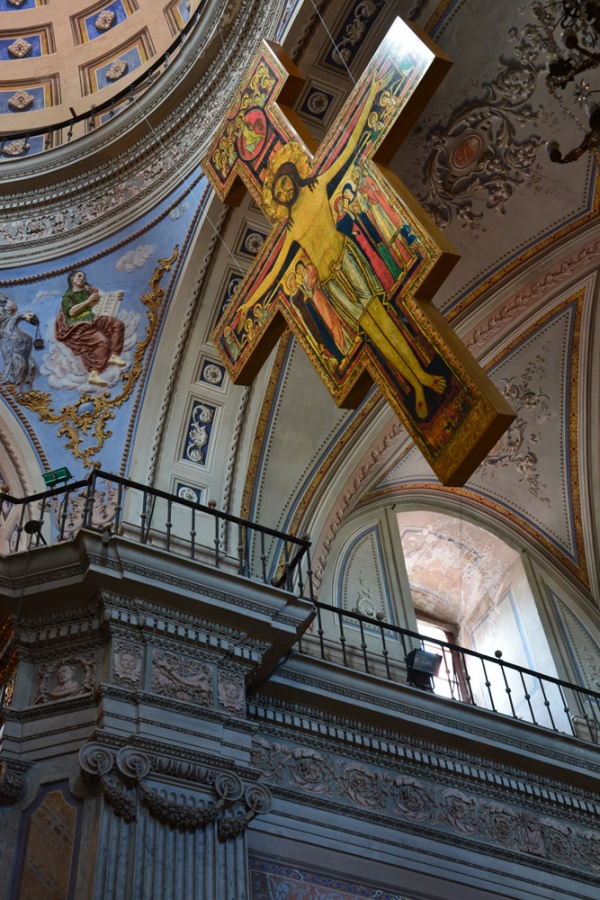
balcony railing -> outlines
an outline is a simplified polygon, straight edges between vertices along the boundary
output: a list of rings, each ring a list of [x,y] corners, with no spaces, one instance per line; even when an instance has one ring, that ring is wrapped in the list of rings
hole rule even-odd
[[[408,684],[454,701],[475,706],[600,745],[600,693],[531,670],[503,660],[500,653],[495,658],[431,637],[424,637],[416,632],[316,601],[317,615],[310,632],[305,634],[299,644],[300,651],[392,682]]]
[[[23,498],[0,494],[0,522],[5,533],[4,551],[12,553],[70,540],[83,528],[101,534],[106,542],[117,535],[258,581],[288,590],[308,599],[314,599],[310,555],[310,541],[262,526],[216,509],[213,504],[205,505],[95,469],[88,478]]]
[[[600,744],[600,693],[561,680],[479,652],[314,600],[309,541],[217,510],[212,504],[205,505],[95,469],[88,478],[21,499],[0,493],[0,521],[4,535],[5,553],[21,552],[73,539],[81,528],[98,533],[107,543],[116,535],[289,591],[314,602],[317,614],[312,627],[299,642],[299,650],[352,669],[431,692],[455,702],[467,704]]]

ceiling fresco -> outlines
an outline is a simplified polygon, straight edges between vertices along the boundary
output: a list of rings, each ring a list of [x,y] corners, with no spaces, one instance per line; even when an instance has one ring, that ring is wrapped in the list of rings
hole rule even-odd
[[[0,350],[3,366],[0,388],[3,400],[21,422],[44,471],[66,465],[75,477],[84,477],[92,463],[111,461],[111,469],[123,475],[128,472],[129,450],[135,435],[136,415],[143,400],[145,380],[177,280],[177,274],[188,247],[194,224],[202,210],[205,198],[203,179],[198,174],[188,187],[170,197],[131,227],[115,233],[111,239],[54,260],[47,267],[34,264],[4,272],[0,284]]]
[[[75,474],[83,474],[95,460],[162,488],[215,501],[220,508],[312,536],[317,584],[334,551],[336,535],[352,517],[383,505],[415,510],[436,504],[450,515],[469,517],[539,554],[583,593],[600,591],[597,501],[600,356],[597,309],[599,245],[596,164],[590,153],[563,167],[550,162],[543,145],[554,137],[567,149],[580,143],[585,123],[568,96],[549,93],[545,80],[546,51],[524,39],[538,25],[530,4],[515,0],[492,4],[465,0],[249,2],[212,4],[224,27],[189,38],[165,79],[90,138],[29,158],[26,171],[15,158],[0,163],[0,253],[4,266],[0,286],[7,313],[25,317],[18,324],[30,364],[20,370],[4,356],[0,390],[11,432],[35,456],[39,470],[67,463]],[[199,166],[260,36],[277,37],[305,76],[294,111],[318,141],[324,138],[396,14],[414,19],[454,62],[451,71],[389,164],[462,256],[433,300],[516,412],[515,423],[461,490],[442,489],[413,448],[402,425],[373,391],[355,411],[338,410],[297,342],[284,335],[253,385],[245,388],[231,384],[209,339],[220,313],[263,245],[270,227],[258,207],[247,199],[231,212],[198,182]],[[55,323],[73,270],[102,293],[124,292],[117,304],[124,334],[109,354],[126,364],[97,365],[100,383],[93,384],[81,356],[57,337]],[[109,31],[85,43],[109,45]]]

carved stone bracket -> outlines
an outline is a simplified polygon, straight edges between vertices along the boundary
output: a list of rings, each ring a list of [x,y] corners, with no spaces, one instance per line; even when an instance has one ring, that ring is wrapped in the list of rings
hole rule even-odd
[[[217,834],[219,842],[224,842],[236,838],[243,833],[249,824],[257,815],[266,813],[270,810],[272,803],[272,797],[270,792],[265,786],[259,784],[248,786],[244,793],[245,811],[239,811],[229,815],[224,815],[217,821]]]
[[[13,764],[4,761],[0,763],[0,806],[12,805],[19,801],[24,795],[27,787],[27,783],[24,775],[24,771],[22,767],[18,767]]]
[[[240,835],[256,815],[267,812],[271,806],[271,795],[267,788],[254,784],[244,785],[241,779],[233,773],[218,773],[214,779],[208,778],[206,783],[210,785],[213,795],[204,805],[194,806],[176,801],[161,795],[157,789],[144,783],[144,779],[152,773],[163,774],[172,768],[169,760],[161,757],[156,758],[134,747],[126,746],[116,752],[99,743],[89,743],[80,750],[79,760],[82,776],[87,782],[99,782],[106,801],[117,817],[131,823],[137,819],[138,800],[148,811],[150,815],[164,825],[183,831],[194,831],[207,826],[216,820],[219,840],[225,841]],[[182,768],[192,774],[198,768],[190,764]],[[107,777],[111,773],[115,773],[121,784]],[[244,802],[244,810],[239,809],[240,802]]]

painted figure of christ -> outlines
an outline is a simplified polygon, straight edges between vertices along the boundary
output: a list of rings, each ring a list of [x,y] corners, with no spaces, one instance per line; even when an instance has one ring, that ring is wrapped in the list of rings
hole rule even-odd
[[[365,128],[367,115],[377,94],[388,82],[384,79],[374,82],[349,135],[329,166],[317,176],[311,175],[309,159],[300,144],[289,143],[273,156],[263,190],[264,205],[287,225],[275,258],[259,284],[238,308],[237,327],[243,328],[249,313],[255,305],[267,303],[271,295],[284,280],[287,272],[300,260],[315,271],[314,282],[335,313],[356,334],[361,334],[413,390],[415,416],[423,420],[428,414],[426,390],[442,395],[447,385],[444,376],[427,372],[406,337],[390,317],[383,303],[391,283],[383,285],[359,241],[339,226],[339,217],[332,208],[331,189],[353,162],[359,137]]]

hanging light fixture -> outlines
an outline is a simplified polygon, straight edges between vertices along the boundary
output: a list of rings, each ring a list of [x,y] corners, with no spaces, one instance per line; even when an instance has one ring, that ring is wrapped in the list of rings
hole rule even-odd
[[[546,77],[548,90],[555,95],[562,91],[580,75],[600,67],[600,3],[593,0],[552,0],[547,3],[533,3],[531,9],[538,19],[543,36],[537,35],[549,58]],[[580,145],[563,155],[558,142],[554,140],[546,143],[546,149],[551,161],[559,163],[571,163],[589,150],[600,160],[600,106],[591,96],[600,92],[591,88],[590,83],[582,79],[575,87],[575,101],[586,111],[589,121],[589,128]],[[559,46],[554,33],[559,27],[561,31]]]

